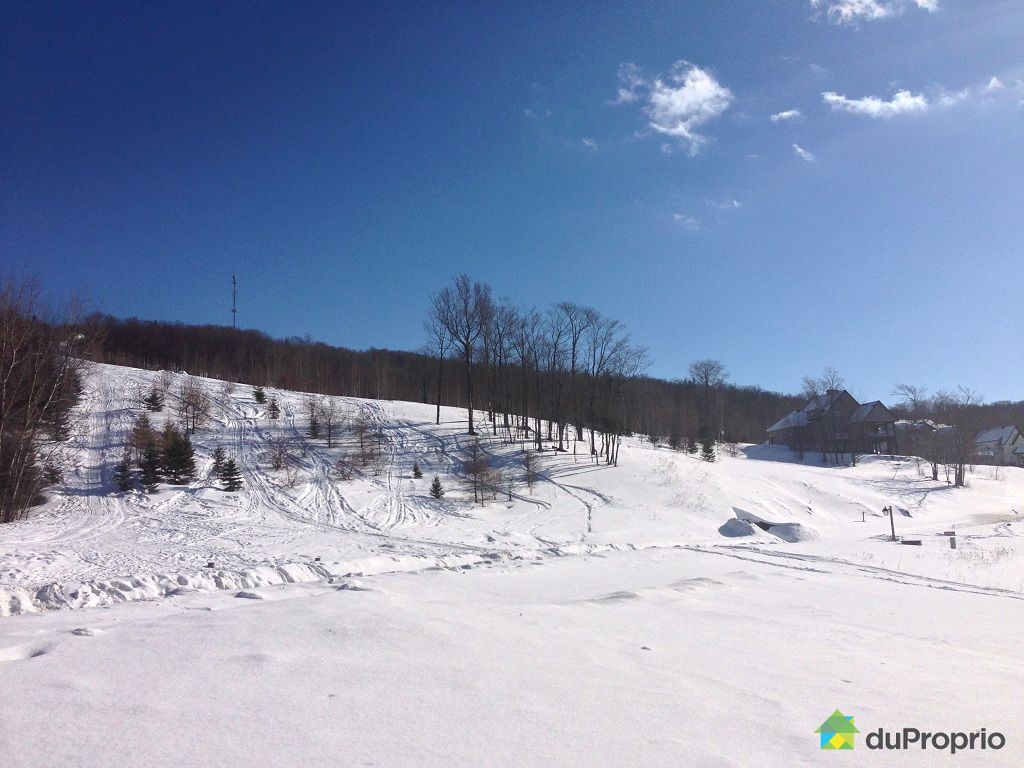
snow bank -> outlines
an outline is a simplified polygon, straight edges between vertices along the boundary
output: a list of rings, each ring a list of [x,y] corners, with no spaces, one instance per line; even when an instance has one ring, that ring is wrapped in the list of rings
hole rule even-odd
[[[175,575],[160,574],[131,576],[106,580],[97,580],[76,584],[51,584],[35,591],[22,588],[0,588],[0,617],[51,610],[104,606],[127,602],[179,596],[192,593],[237,590],[241,596],[256,588],[285,584],[311,583],[330,580],[338,577],[414,571],[430,568],[459,568],[492,562],[500,556],[448,555],[429,558],[403,557],[374,557],[354,561],[331,563],[292,562],[274,566],[261,566],[237,571],[210,569]]]

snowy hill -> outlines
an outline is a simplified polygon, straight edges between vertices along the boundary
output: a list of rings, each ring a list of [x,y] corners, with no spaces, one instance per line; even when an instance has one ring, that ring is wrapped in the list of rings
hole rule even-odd
[[[71,469],[48,503],[28,519],[0,528],[0,615],[50,608],[96,605],[202,589],[230,588],[485,561],[650,546],[745,547],[765,557],[801,556],[900,569],[912,575],[1018,591],[1024,590],[1024,571],[1015,565],[1019,551],[1015,534],[1024,530],[1024,469],[977,468],[967,489],[951,489],[943,479],[933,482],[912,458],[867,457],[856,467],[822,467],[814,454],[798,464],[786,448],[750,445],[734,458],[721,451],[715,464],[628,438],[616,468],[591,461],[582,442],[565,453],[541,452],[538,481],[532,490],[518,477],[510,502],[504,489],[490,493],[482,507],[460,485],[460,460],[468,443],[464,410],[442,408],[442,423],[435,426],[433,405],[334,398],[337,408],[351,420],[361,415],[386,437],[384,460],[377,466],[357,467],[354,478],[342,481],[333,468],[340,454],[353,455],[357,436],[344,428],[332,447],[306,436],[305,394],[267,389],[280,405],[280,419],[269,419],[267,405],[256,404],[252,387],[198,378],[211,400],[210,419],[193,437],[197,455],[197,479],[185,487],[162,485],[156,494],[117,493],[111,477],[147,390],[169,384],[167,408],[152,417],[156,427],[173,417],[175,395],[186,376],[97,364],[88,377],[80,426],[69,446]],[[224,493],[211,475],[212,455],[221,446],[240,463],[245,482],[242,492]],[[493,462],[519,476],[522,445],[504,445],[483,421],[481,442]],[[891,529],[881,510],[890,504],[897,509],[897,534],[925,539],[922,549],[896,548],[882,539]],[[293,471],[271,469],[271,443],[282,436],[294,446]],[[439,501],[427,490],[435,473],[450,491]],[[957,530],[960,550],[951,553],[942,531]],[[423,469],[423,479],[412,478],[414,461]]]
[[[0,697],[19,705],[2,707],[1,765],[325,765],[448,766],[618,765],[797,766],[821,764],[816,727],[839,706],[865,734],[878,728],[1002,733],[1006,748],[968,755],[917,749],[898,754],[900,765],[1021,765],[1024,744],[1019,715],[1024,658],[1018,638],[1024,631],[1024,470],[978,468],[964,490],[929,480],[913,458],[866,457],[854,468],[795,462],[787,450],[755,445],[711,463],[629,438],[616,468],[595,464],[585,454],[543,452],[533,490],[523,481],[479,506],[461,484],[460,458],[468,445],[463,412],[449,408],[436,426],[431,405],[337,398],[336,407],[385,436],[386,461],[359,467],[349,480],[333,469],[339,456],[355,452],[358,435],[346,428],[335,446],[308,438],[303,394],[267,389],[282,410],[275,421],[248,387],[200,379],[212,402],[211,421],[196,432],[197,476],[190,485],[117,493],[112,476],[144,393],[163,379],[160,373],[101,365],[91,370],[65,482],[26,520],[0,527],[0,614],[0,646]],[[218,446],[240,462],[245,484],[240,492],[221,491],[209,472]],[[495,467],[521,467],[521,449],[485,432],[480,440]],[[294,469],[271,469],[274,441],[284,436],[294,447]],[[919,547],[889,542],[888,504],[895,506],[897,534],[922,541]],[[171,415],[183,375],[176,375],[156,426]],[[434,473],[450,491],[439,501],[427,492]]]

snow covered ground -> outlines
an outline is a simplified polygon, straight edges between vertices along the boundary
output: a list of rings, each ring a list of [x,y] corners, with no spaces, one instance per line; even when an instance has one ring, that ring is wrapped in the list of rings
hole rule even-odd
[[[389,434],[389,467],[342,482],[330,468],[355,437],[346,433],[339,449],[306,439],[301,395],[267,389],[282,405],[282,419],[271,421],[248,387],[203,380],[214,402],[213,421],[195,435],[199,480],[153,494],[115,494],[111,475],[138,407],[136,398],[161,378],[156,372],[97,365],[87,381],[82,427],[71,441],[66,485],[28,519],[0,528],[0,649],[0,765],[251,765],[344,765],[817,765],[824,759],[813,731],[837,708],[854,715],[861,730],[858,764],[1020,765],[1024,759],[1024,651],[1019,640],[1024,629],[1024,470],[977,468],[965,490],[929,480],[914,459],[865,458],[856,468],[794,462],[787,450],[756,445],[712,464],[633,440],[625,441],[617,469],[594,464],[584,455],[544,453],[537,485],[478,506],[457,486],[460,448],[466,446],[464,411],[443,408],[440,427],[430,405],[336,398],[344,411],[368,415]],[[996,730],[1007,736],[1004,749],[951,756],[931,751],[878,755],[863,748],[864,734],[880,726],[951,731]],[[268,468],[268,440],[286,434],[305,450],[295,482]],[[207,475],[218,444],[241,462],[246,487],[239,493],[223,493]],[[520,452],[485,431],[483,442],[497,463],[516,464]],[[897,507],[896,532],[923,545],[893,544],[881,508]],[[440,502],[426,492],[435,472],[450,491]],[[157,423],[171,414],[180,373]],[[414,460],[423,468],[423,480],[410,476]]]

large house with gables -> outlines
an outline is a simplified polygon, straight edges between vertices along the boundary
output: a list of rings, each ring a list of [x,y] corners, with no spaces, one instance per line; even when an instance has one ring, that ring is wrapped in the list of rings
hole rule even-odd
[[[1024,466],[1024,436],[1015,424],[1002,427],[988,430],[979,434],[974,440],[974,453],[976,458],[986,463],[993,463],[1001,465]]]
[[[810,399],[801,409],[791,413],[767,429],[770,444],[784,445],[801,454],[805,451],[820,451],[824,453],[875,453],[894,454],[899,451],[894,415],[880,400],[861,404],[845,390],[834,389]]]

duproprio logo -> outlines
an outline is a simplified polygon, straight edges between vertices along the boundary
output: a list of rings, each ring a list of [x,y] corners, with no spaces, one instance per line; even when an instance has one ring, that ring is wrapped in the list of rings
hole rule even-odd
[[[1000,750],[1005,746],[1006,738],[1002,733],[984,728],[971,732],[953,731],[925,731],[911,727],[890,730],[879,727],[868,732],[864,740],[864,746],[871,750],[907,750],[916,749],[948,752],[952,755],[964,750]],[[854,735],[862,732],[854,725],[853,716],[845,715],[836,709],[829,718],[817,728],[816,733],[820,734],[820,749],[825,750],[852,750],[854,746]]]
[[[853,723],[853,716],[845,716],[837,709],[832,714],[816,731],[820,736],[820,749],[825,750],[852,750],[854,746],[854,735],[860,732]]]

